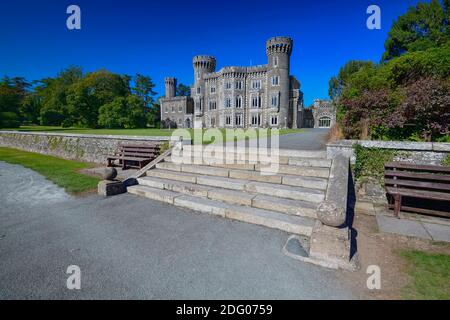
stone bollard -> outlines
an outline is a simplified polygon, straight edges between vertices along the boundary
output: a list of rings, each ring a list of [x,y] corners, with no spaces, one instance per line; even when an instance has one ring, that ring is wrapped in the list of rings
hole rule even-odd
[[[126,188],[122,182],[114,179],[117,177],[117,172],[116,168],[106,167],[103,172],[102,176],[104,180],[100,181],[98,185],[98,194],[100,195],[107,196],[111,196],[121,194],[126,192]]]

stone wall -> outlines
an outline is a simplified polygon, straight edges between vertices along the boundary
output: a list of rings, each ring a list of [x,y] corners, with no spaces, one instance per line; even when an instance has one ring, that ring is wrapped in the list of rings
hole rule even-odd
[[[0,131],[0,146],[14,148],[22,150],[60,157],[66,159],[105,164],[107,156],[114,154],[120,144],[145,143],[162,143],[167,141],[171,144],[175,143],[178,139],[171,140],[171,136],[163,137],[118,136],[102,135],[62,134],[54,133],[28,132]]]
[[[329,159],[333,158],[337,155],[344,155],[350,158],[353,165],[356,159],[353,147],[354,144],[358,144],[364,147],[372,148],[393,149],[398,152],[393,161],[399,161],[412,162],[418,164],[425,164],[440,165],[442,162],[450,152],[450,143],[418,142],[386,141],[347,140],[342,140],[327,144],[327,156]]]

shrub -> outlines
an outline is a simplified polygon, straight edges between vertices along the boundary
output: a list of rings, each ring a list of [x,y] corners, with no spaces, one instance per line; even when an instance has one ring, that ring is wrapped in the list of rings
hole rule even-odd
[[[12,112],[0,112],[0,128],[16,128],[20,127],[20,121],[19,117],[16,113]]]
[[[356,162],[354,168],[354,172],[356,180],[362,177],[371,177],[375,178],[378,182],[382,183],[384,179],[384,166],[386,162],[392,161],[395,155],[395,150],[372,148],[367,148],[357,144],[354,147],[356,158]]]

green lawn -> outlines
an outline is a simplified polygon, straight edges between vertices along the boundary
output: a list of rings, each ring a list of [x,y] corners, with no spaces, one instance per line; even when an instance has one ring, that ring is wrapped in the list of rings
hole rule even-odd
[[[99,179],[76,172],[81,169],[89,168],[90,164],[62,159],[55,157],[8,148],[0,147],[0,161],[3,161],[14,164],[18,164],[35,171],[39,173],[57,185],[64,188],[68,192],[74,194],[90,190],[96,188]]]
[[[415,251],[403,251],[399,254],[407,261],[408,267],[408,275],[410,276],[411,280],[410,284],[404,289],[403,296],[405,299],[424,300],[450,300],[450,255],[428,253],[421,251],[413,250]]]
[[[10,130],[26,132],[41,132],[64,133],[92,134],[103,135],[120,135],[143,136],[169,136],[175,131],[172,129],[156,129],[152,128],[144,129],[99,129],[77,128],[67,128],[48,126],[24,126],[14,129],[1,129],[4,130]],[[279,132],[280,135],[295,133],[299,133],[305,131],[302,129],[280,129]],[[199,129],[189,129],[191,136],[193,136],[194,131]],[[202,144],[207,144],[211,142],[209,140],[205,140]],[[225,129],[218,129],[223,133],[225,132]],[[259,136],[260,130],[256,130]],[[204,133],[206,129],[202,129]],[[269,129],[269,135],[271,132]]]

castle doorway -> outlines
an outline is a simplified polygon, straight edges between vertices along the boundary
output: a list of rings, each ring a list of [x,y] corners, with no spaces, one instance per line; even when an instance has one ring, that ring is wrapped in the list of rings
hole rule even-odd
[[[331,125],[331,118],[329,117],[323,117],[319,119],[319,128],[329,128]]]

